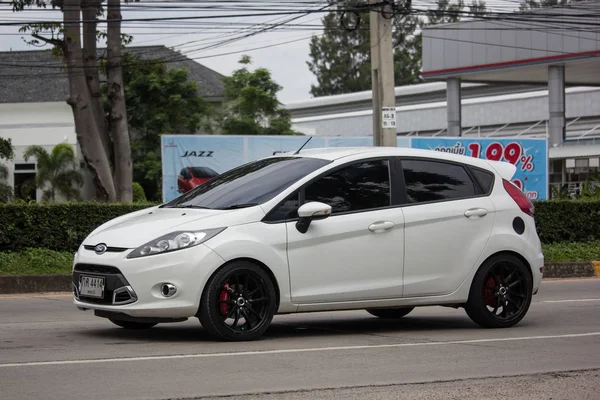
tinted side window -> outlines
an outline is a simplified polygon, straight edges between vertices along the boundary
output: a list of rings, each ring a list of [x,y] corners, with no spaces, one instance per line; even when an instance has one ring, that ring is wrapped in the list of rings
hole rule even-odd
[[[483,191],[483,193],[487,194],[491,191],[494,181],[494,175],[490,172],[477,168],[470,167],[473,174],[477,182],[480,186]]]
[[[329,204],[332,208],[332,214],[385,207],[391,204],[388,160],[375,160],[358,163],[345,167],[319,179],[306,187],[304,202],[317,201]]]
[[[476,191],[474,183],[471,179],[464,167],[456,164],[434,161],[424,160],[402,160],[402,164],[407,194],[408,203],[416,203],[437,201],[471,197],[476,195]]]

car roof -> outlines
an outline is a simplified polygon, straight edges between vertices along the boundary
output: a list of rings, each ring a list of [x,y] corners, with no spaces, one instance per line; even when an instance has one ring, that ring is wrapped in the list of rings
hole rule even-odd
[[[467,156],[451,153],[432,150],[418,149],[403,147],[394,147],[374,146],[372,147],[340,147],[318,148],[302,150],[299,154],[294,155],[293,152],[278,154],[278,156],[289,156],[319,158],[334,161],[343,158],[356,156],[363,157],[391,156],[418,157],[425,157],[443,159],[451,161],[466,162],[473,161],[477,163],[487,164],[485,160]]]
[[[302,150],[297,155],[292,152],[276,154],[279,157],[285,156],[292,157],[302,157],[317,158],[332,161],[342,160],[346,158],[351,160],[365,158],[391,156],[410,157],[431,158],[441,160],[451,161],[468,164],[488,170],[498,172],[498,167],[504,168],[503,164],[509,164],[505,162],[493,162],[485,159],[434,150],[419,149],[403,147],[394,147],[372,146],[370,147],[340,147],[318,148],[306,149]],[[507,174],[513,175],[512,164],[505,166],[511,171],[504,171],[501,175]]]

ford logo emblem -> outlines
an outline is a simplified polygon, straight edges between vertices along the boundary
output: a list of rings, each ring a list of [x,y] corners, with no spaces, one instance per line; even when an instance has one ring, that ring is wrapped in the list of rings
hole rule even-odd
[[[102,243],[95,246],[94,250],[96,254],[100,255],[105,253],[107,249],[107,246],[104,244]]]

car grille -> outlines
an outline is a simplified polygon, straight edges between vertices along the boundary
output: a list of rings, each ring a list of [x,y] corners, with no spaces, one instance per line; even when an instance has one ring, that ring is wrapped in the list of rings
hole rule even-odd
[[[127,250],[127,248],[115,247],[107,247],[106,252],[123,252]],[[95,251],[95,246],[91,245],[84,245],[84,249],[91,251]]]
[[[116,275],[121,274],[120,270],[116,267],[100,265],[84,264],[76,264],[75,271],[80,272],[92,273],[103,274],[112,274]]]
[[[137,301],[137,295],[127,280],[118,268],[111,266],[88,264],[76,264],[73,271],[72,278],[73,293],[76,299],[82,302],[93,304],[110,305],[121,305],[130,304]],[[79,283],[81,275],[96,277],[104,277],[105,283],[104,292],[102,298],[91,297],[80,295],[79,290]]]

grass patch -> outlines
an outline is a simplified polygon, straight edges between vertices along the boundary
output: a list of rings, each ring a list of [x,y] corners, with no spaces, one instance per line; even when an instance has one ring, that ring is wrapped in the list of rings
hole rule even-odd
[[[62,252],[44,249],[31,249],[15,252],[0,252],[0,275],[22,275],[45,274],[70,274],[72,266],[73,253],[69,252]],[[600,261],[600,242],[590,242],[588,243],[563,243],[543,244],[543,253],[547,262]]]
[[[565,262],[588,261],[600,261],[600,242],[596,241],[597,242],[577,243],[560,243],[544,244],[542,245],[545,261],[550,262]]]
[[[61,252],[44,249],[26,249],[26,250],[15,252],[0,252],[0,275],[22,275],[45,274],[70,274],[72,269],[73,253],[69,252]]]

